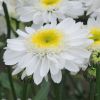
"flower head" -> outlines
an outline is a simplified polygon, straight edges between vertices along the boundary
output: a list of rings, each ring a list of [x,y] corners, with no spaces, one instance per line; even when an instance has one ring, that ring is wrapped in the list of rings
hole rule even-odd
[[[88,39],[88,34],[86,30],[81,28],[82,27],[82,23],[75,23],[74,19],[68,18],[56,25],[55,23],[48,24],[44,26],[42,26],[38,29],[37,30],[34,28],[30,27],[26,27],[24,32],[20,30],[16,30],[19,35],[19,37],[15,39],[8,39],[7,42],[7,48],[4,54],[4,61],[6,65],[15,65],[14,69],[13,74],[14,75],[22,71],[23,71],[22,78],[22,79],[26,76],[28,76],[33,75],[33,79],[36,84],[40,84],[42,82],[43,78],[46,78],[47,77],[49,72],[50,72],[52,80],[57,83],[59,83],[60,82],[62,78],[62,74],[61,70],[66,69],[72,73],[76,73],[79,72],[80,69],[86,70],[89,59],[91,53],[86,49],[91,43],[92,42],[91,39]]]
[[[18,14],[21,21],[25,22],[34,21],[34,23],[46,23],[44,22],[48,23],[46,22],[56,21],[57,18],[60,19],[60,20],[65,18],[69,16],[75,18],[76,18],[84,13],[84,10],[82,5],[81,2],[77,1],[61,0],[30,0],[30,2],[28,1],[22,0],[18,0],[17,3],[17,14]]]
[[[90,38],[94,40],[94,42],[91,47],[93,47],[91,48],[95,50],[100,49],[100,18],[98,17],[97,19],[91,18],[88,20],[88,25],[87,23],[88,30],[91,35]]]

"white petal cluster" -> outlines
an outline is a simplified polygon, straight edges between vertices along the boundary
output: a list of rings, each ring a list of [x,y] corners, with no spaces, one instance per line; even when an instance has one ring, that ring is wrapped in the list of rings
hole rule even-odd
[[[74,19],[68,18],[57,24],[53,23],[42,26],[40,28],[36,29],[33,27],[26,27],[24,32],[20,30],[17,30],[19,37],[14,39],[8,39],[7,42],[7,46],[6,50],[4,54],[4,61],[6,65],[14,65],[13,70],[14,68],[13,75],[19,74],[18,73],[22,72],[22,79],[27,76],[33,76],[33,79],[36,84],[40,84],[41,83],[43,79],[47,78],[50,72],[50,74],[52,79],[55,83],[59,83],[61,81],[62,77],[62,70],[66,69],[72,73],[73,74],[79,73],[80,69],[84,70],[86,69],[88,65],[89,59],[91,52],[87,50],[87,48],[92,42],[92,40],[88,39],[89,34],[88,34],[87,30],[83,29],[82,28],[82,23],[75,23]],[[55,51],[55,47],[53,48],[49,48],[42,49],[38,47],[37,49],[33,42],[33,45],[30,41],[31,36],[35,36],[37,34],[38,30],[44,30],[48,29],[55,29],[59,31],[63,37],[63,38],[60,42],[60,47],[59,45]]]
[[[53,6],[47,7],[42,6],[41,1],[44,1],[42,0],[30,0],[30,2],[27,0],[16,0],[18,1],[17,4],[16,10],[18,15],[19,15],[19,19],[24,22],[27,22],[32,21],[37,24],[40,23],[49,22],[53,21],[53,22],[57,19],[61,20],[66,18],[67,17],[77,18],[82,15],[84,14],[84,9],[82,3],[80,1],[70,0],[72,1],[68,0],[58,0],[61,1],[57,6]],[[43,0],[46,1],[48,0]],[[50,0],[52,1],[54,0]]]
[[[99,15],[100,17],[100,0],[82,0],[83,4],[84,3],[88,16],[90,13],[92,17],[98,16]]]

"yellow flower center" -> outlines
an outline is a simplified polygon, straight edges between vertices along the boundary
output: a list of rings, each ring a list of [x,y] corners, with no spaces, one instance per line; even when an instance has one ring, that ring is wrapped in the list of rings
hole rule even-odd
[[[90,32],[92,35],[90,38],[94,40],[93,46],[92,44],[93,49],[95,49],[99,47],[100,49],[100,28],[99,27],[95,27],[93,28],[92,28]]]
[[[33,44],[38,48],[55,48],[59,46],[61,42],[62,38],[62,34],[57,30],[55,29],[45,29],[37,31],[34,35],[33,33],[31,40],[32,44]]]
[[[49,7],[56,6],[62,1],[60,0],[40,0],[41,4],[45,7]]]
[[[90,32],[93,36],[91,38],[95,41],[96,41],[100,40],[100,28],[94,27],[96,28],[92,28]]]

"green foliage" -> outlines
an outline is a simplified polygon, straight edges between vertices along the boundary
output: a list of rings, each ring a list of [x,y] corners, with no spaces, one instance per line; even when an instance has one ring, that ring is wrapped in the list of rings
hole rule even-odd
[[[9,94],[9,90],[11,93],[11,87],[9,81],[8,74],[3,72],[1,73],[0,74],[0,83],[3,88],[7,89],[7,90]],[[17,95],[17,97],[21,97],[22,88],[21,83],[20,83],[17,81],[13,80],[14,86],[15,86],[15,90]]]
[[[48,100],[47,97],[48,97],[49,89],[49,82],[44,81],[41,86],[40,90],[39,90],[34,98],[34,100]]]

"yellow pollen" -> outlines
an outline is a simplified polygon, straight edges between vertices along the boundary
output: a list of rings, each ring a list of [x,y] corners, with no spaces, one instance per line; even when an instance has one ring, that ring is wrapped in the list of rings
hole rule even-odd
[[[41,4],[45,7],[50,7],[58,5],[61,1],[62,0],[40,0]]]
[[[55,29],[45,29],[37,31],[34,35],[33,33],[31,40],[32,44],[33,44],[38,48],[55,48],[59,46],[61,42],[62,38],[62,34],[57,30]]]

